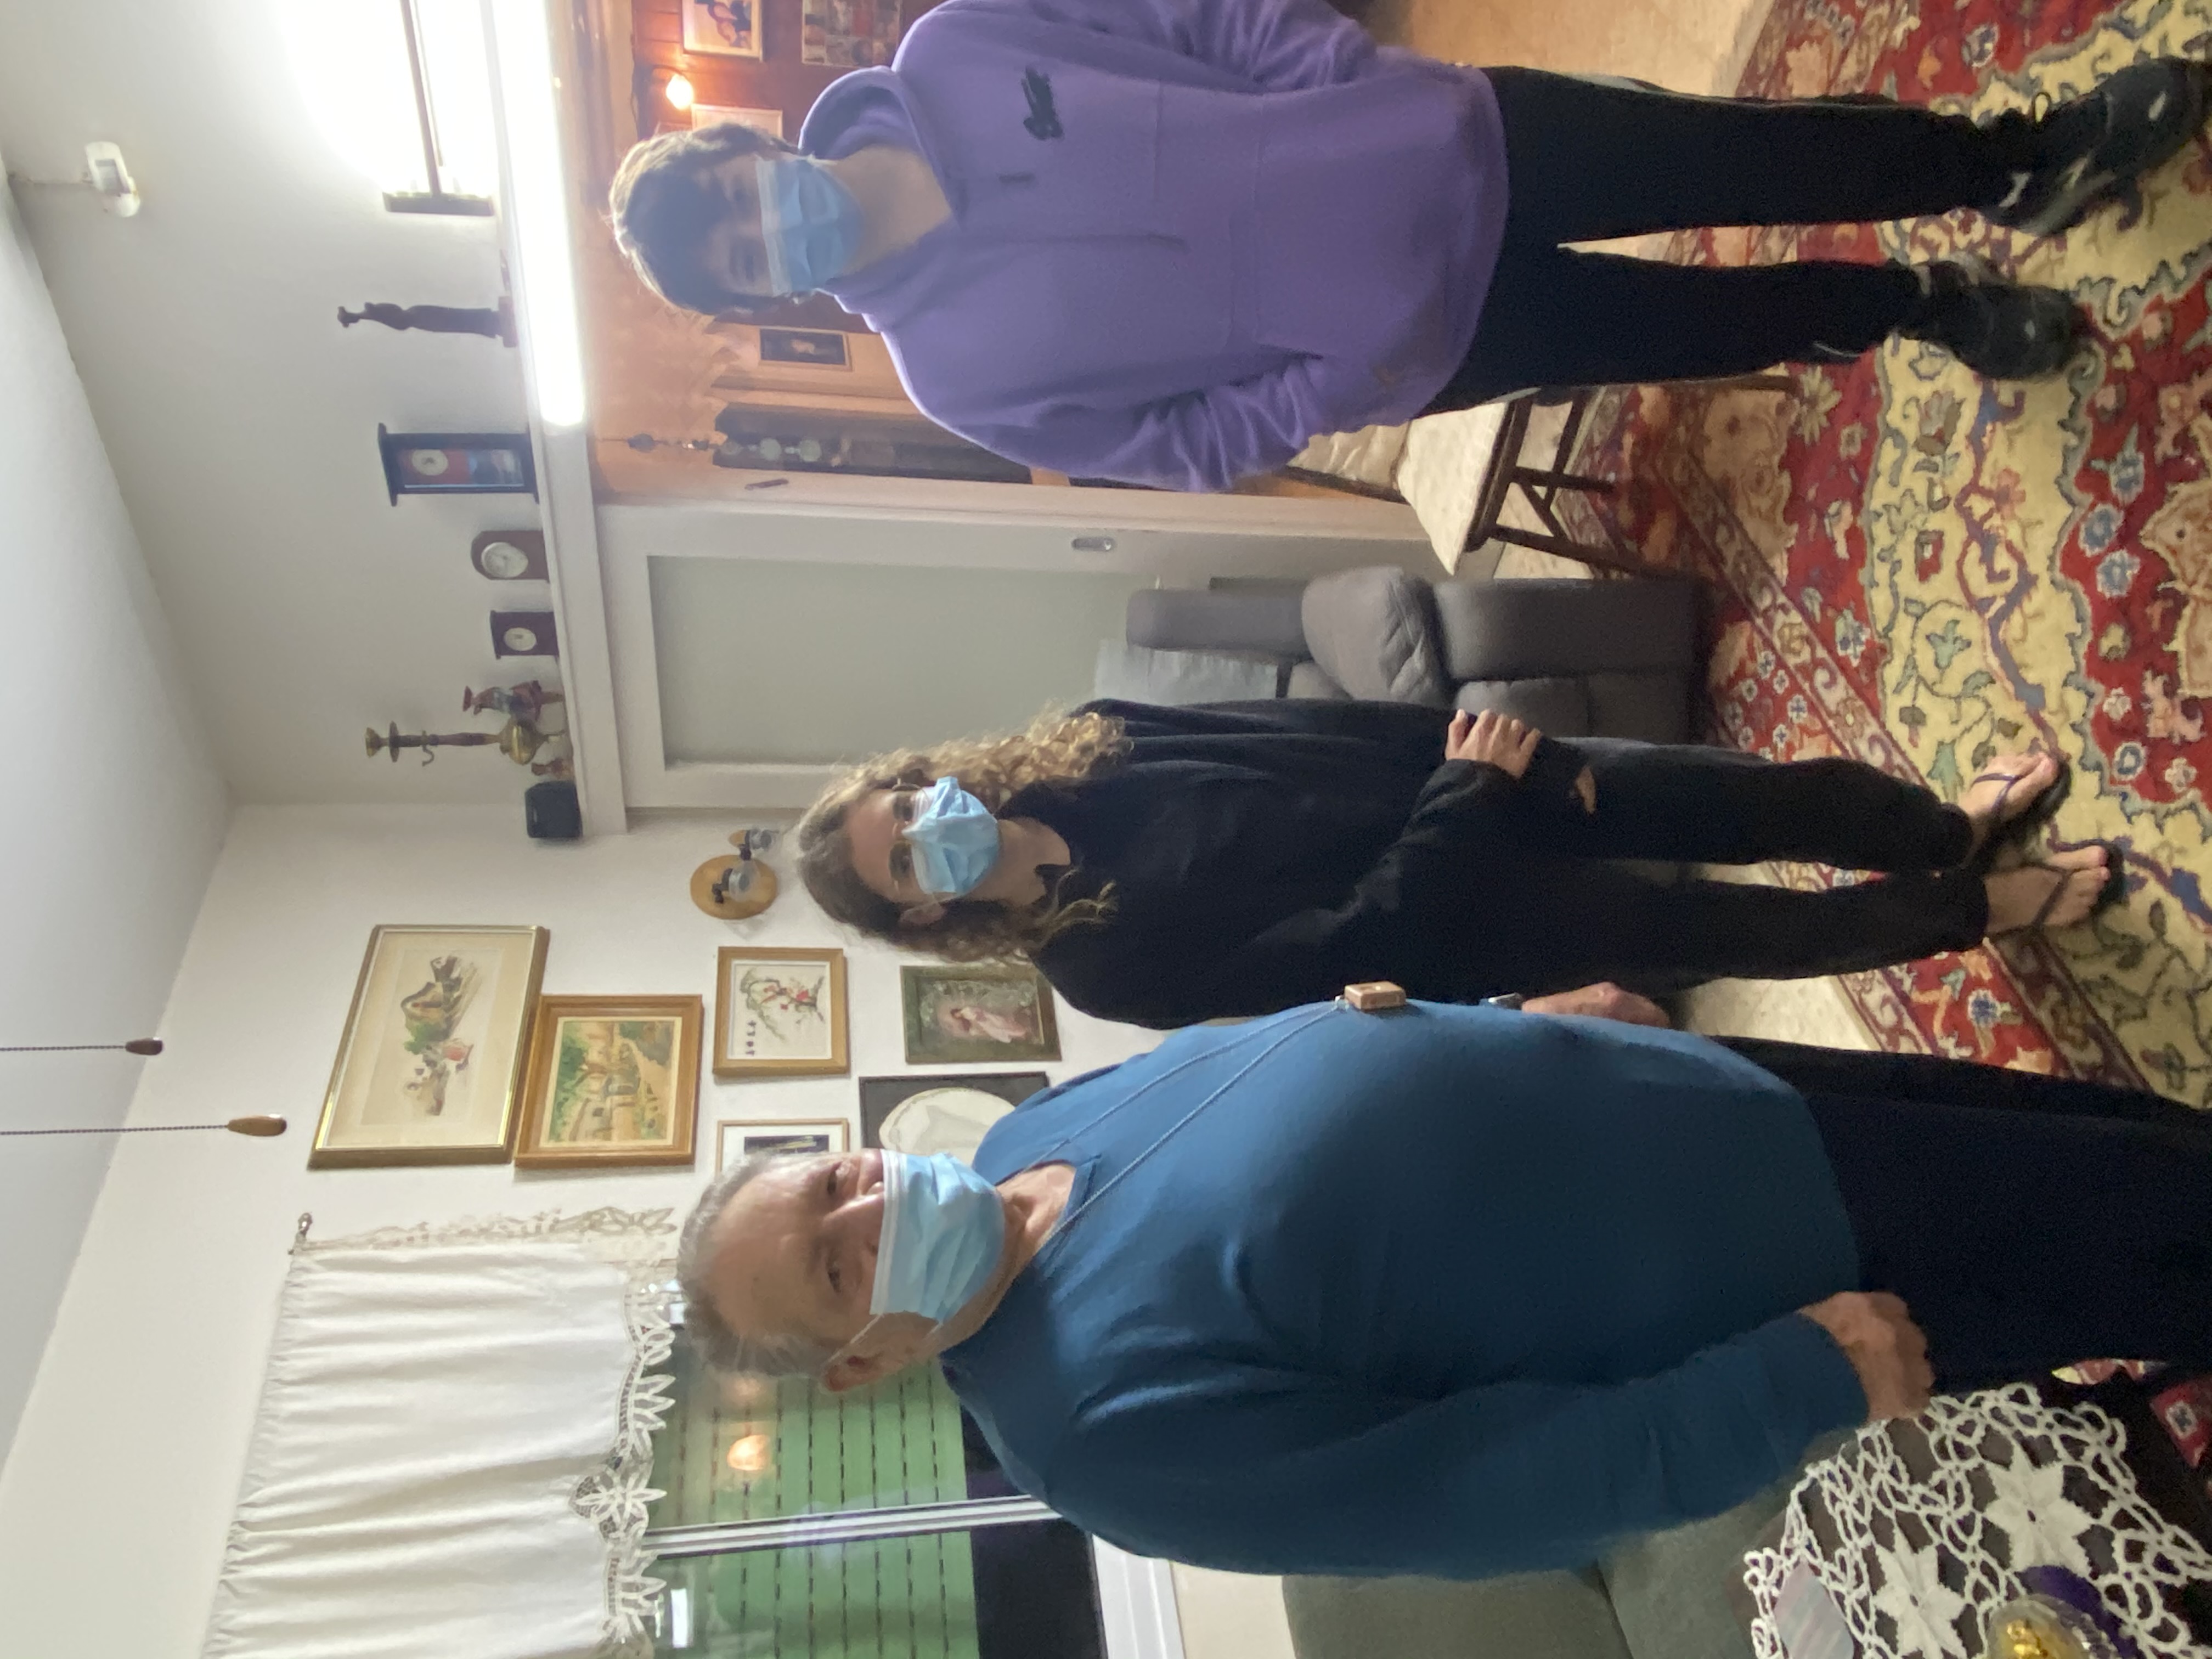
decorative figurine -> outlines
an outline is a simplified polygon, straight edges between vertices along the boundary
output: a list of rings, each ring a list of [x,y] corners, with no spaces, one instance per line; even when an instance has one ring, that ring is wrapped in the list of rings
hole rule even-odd
[[[495,713],[535,725],[540,723],[545,705],[564,702],[562,691],[548,690],[535,679],[508,688],[490,687],[481,692],[464,688],[464,712],[469,714]]]
[[[496,340],[509,349],[518,344],[512,300],[504,296],[491,307],[458,307],[433,305],[399,306],[385,302],[366,302],[359,311],[350,312],[341,307],[337,315],[342,326],[349,328],[362,321],[372,321],[389,329],[449,334],[473,334]]]

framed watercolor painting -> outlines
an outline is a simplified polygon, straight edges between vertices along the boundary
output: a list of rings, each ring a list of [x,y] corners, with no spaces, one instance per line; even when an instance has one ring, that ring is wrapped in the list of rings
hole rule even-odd
[[[835,948],[722,947],[717,953],[717,988],[713,1069],[722,1079],[842,1075],[848,1070],[847,997],[844,953]]]
[[[532,1024],[521,1131],[514,1155],[518,1168],[592,1169],[643,1165],[688,1165],[693,1162],[703,1004],[696,996],[541,997]]]
[[[971,1163],[976,1148],[991,1125],[1028,1097],[1050,1086],[1048,1077],[1042,1072],[863,1078],[860,1084],[862,1145],[921,1155],[947,1152]]]
[[[1061,1057],[1049,984],[1033,969],[1018,966],[907,966],[901,970],[905,1059],[908,1065],[1056,1060]]]
[[[725,1121],[717,1123],[715,1166],[718,1171],[743,1158],[765,1153],[817,1153],[843,1152],[850,1150],[851,1134],[849,1121],[843,1118],[771,1121]]]
[[[682,43],[687,52],[744,57],[757,59],[763,56],[761,33],[760,0],[679,0],[682,15]]]
[[[385,926],[373,929],[308,1158],[310,1168],[505,1162],[514,1148],[528,1030],[541,981],[549,936],[544,928]]]

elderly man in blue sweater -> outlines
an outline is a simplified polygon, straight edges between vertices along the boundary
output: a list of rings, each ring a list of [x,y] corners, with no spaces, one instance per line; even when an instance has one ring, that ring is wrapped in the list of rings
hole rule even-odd
[[[1173,1035],[1150,1054],[1038,1095],[995,1126],[969,1166],[878,1152],[750,1162],[717,1180],[687,1225],[679,1261],[692,1336],[725,1368],[815,1372],[833,1389],[862,1385],[933,1356],[1017,1483],[1087,1530],[1137,1553],[1249,1571],[1471,1577],[1584,1564],[1621,1536],[1723,1511],[1785,1472],[1823,1431],[1920,1410],[1932,1388],[1999,1381],[2096,1353],[2212,1361],[2212,1133],[2185,1109],[2142,1095],[1936,1060],[1719,1042],[1639,1024],[1428,1003],[1367,1014],[1340,1002]]]

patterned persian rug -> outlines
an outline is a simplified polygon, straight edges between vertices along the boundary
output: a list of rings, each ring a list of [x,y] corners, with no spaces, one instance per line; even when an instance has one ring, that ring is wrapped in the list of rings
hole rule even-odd
[[[1899,342],[1849,368],[1802,371],[1796,393],[1644,388],[1607,394],[1581,459],[1624,487],[1609,508],[1652,563],[1696,571],[1711,581],[1717,615],[1709,686],[1718,740],[1778,758],[1852,754],[1955,797],[1992,752],[2046,745],[2076,768],[2074,790],[2051,832],[2063,843],[2107,839],[2124,848],[2130,895],[2091,926],[1849,979],[1846,988],[1880,1044],[2146,1085],[2200,1106],[2212,1105],[2212,318],[2203,285],[2212,258],[2212,148],[2202,138],[2146,181],[2139,213],[2108,208],[2066,238],[2028,243],[1969,215],[1884,226],[1709,232],[1675,239],[1674,258],[1711,263],[1929,256],[1969,247],[2025,279],[2070,288],[2094,314],[2095,340],[2064,379],[2027,386],[1985,384],[1936,349]],[[2071,94],[2139,55],[2212,53],[2212,0],[1778,0],[1741,88],[1763,97],[1870,91],[1978,113]],[[1808,885],[1839,877],[1793,866],[1780,878]]]

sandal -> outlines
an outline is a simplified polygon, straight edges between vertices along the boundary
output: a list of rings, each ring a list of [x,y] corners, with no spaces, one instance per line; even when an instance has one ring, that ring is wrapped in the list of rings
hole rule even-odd
[[[2008,818],[2004,809],[2033,765],[2035,756],[2028,757],[2029,769],[2013,774],[1993,769],[1980,773],[1967,785],[1967,791],[1987,781],[2001,781],[2004,786],[1981,838],[1968,855],[1970,863],[1986,872],[2004,850],[2023,848],[2032,836],[2050,822],[2069,794],[2074,772],[2062,762],[2053,778],[2027,805]]]
[[[2103,848],[2106,855],[2106,878],[2085,916],[2068,926],[2079,926],[2124,900],[2129,888],[2122,849],[2114,842],[2098,841],[2081,843]],[[2043,864],[2021,866],[2049,871],[2058,877],[2033,916],[2027,924],[1989,936],[1992,938],[2011,938],[2044,933],[2050,917],[2067,891],[2075,871]]]

